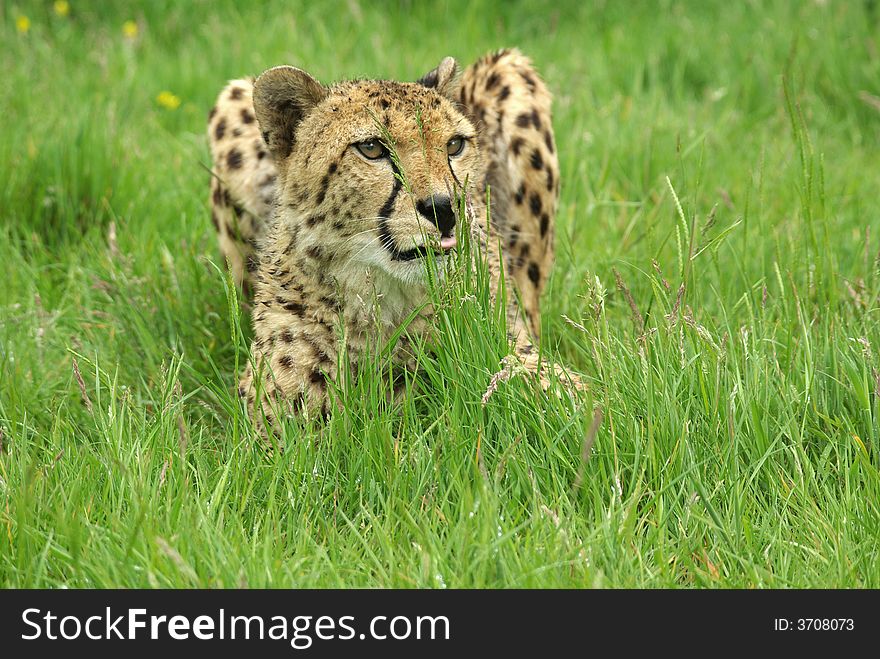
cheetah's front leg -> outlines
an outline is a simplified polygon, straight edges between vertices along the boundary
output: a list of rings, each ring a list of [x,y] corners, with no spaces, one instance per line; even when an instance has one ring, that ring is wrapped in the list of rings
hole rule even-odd
[[[239,388],[239,395],[246,398],[250,417],[265,439],[270,441],[272,435],[281,436],[279,420],[297,414],[326,417],[329,413],[331,404],[329,392],[330,384],[337,378],[337,363],[333,342],[332,328],[321,325],[291,323],[285,318],[276,323],[256,325],[257,334],[252,347],[253,361],[247,368]]]
[[[537,343],[532,336],[532,324],[528,320],[515,292],[508,287],[506,310],[509,337],[513,344],[512,354],[531,376],[536,377],[545,391],[553,385],[549,377],[551,369],[560,381],[573,387],[578,390],[583,390],[585,385],[579,377],[558,365],[551,365],[539,357]],[[503,275],[506,282],[510,282],[503,270],[499,244],[491,239],[485,228],[478,220],[474,212],[470,209],[471,240],[476,242],[487,256],[487,264],[490,283],[490,295],[493,302],[497,299]],[[532,320],[538,318],[537,309],[531,309]]]
[[[570,372],[558,364],[551,364],[546,360],[539,357],[537,347],[530,337],[523,323],[518,323],[520,327],[514,326],[514,338],[513,353],[529,374],[537,378],[543,390],[548,391],[552,385],[550,377],[551,370],[562,384],[580,391],[584,390],[586,386],[578,375]]]

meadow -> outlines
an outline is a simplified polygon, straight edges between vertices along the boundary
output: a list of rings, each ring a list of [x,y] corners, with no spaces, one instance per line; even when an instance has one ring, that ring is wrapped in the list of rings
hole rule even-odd
[[[558,1],[340,2],[12,2],[0,7],[0,114],[0,587],[785,587],[880,587],[880,5],[875,0],[780,2],[566,2]],[[502,46],[517,46],[532,58],[555,96],[554,121],[562,172],[556,267],[543,300],[543,351],[587,381],[585,392],[543,391],[516,375],[482,400],[506,350],[503,329],[477,284],[464,279],[444,295],[437,346],[425,351],[402,404],[388,404],[377,372],[339,385],[346,407],[327,421],[289,422],[283,452],[267,452],[257,443],[234,389],[249,350],[250,323],[224,273],[208,211],[207,114],[225,81],[288,62],[327,82],[351,76],[415,80],[448,54],[465,63]]]

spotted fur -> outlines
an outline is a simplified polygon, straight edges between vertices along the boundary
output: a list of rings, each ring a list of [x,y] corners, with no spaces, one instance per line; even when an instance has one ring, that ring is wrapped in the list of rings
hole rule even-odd
[[[441,270],[453,245],[460,198],[467,199],[472,236],[485,250],[494,295],[503,269],[516,285],[516,295],[509,295],[508,317],[516,354],[532,373],[542,370],[535,347],[540,327],[539,300],[553,261],[553,236],[559,186],[559,174],[550,111],[550,94],[527,58],[515,50],[502,50],[480,59],[460,76],[451,57],[416,83],[363,80],[323,85],[293,66],[272,68],[255,80],[233,80],[221,93],[209,119],[208,133],[214,165],[211,187],[212,215],[222,249],[236,281],[246,290],[253,288],[253,359],[238,388],[255,421],[275,425],[275,416],[303,411],[329,414],[328,383],[335,379],[340,349],[354,366],[369,341],[384,341],[427,299],[424,258],[436,258]],[[401,340],[393,357],[402,368],[410,367],[407,341]],[[410,326],[410,332],[428,329],[429,306]],[[485,225],[487,188],[491,191],[491,226]]]

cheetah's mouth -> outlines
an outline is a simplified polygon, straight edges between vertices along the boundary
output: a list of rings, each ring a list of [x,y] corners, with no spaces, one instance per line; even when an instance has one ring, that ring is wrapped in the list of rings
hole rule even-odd
[[[397,261],[411,261],[416,259],[425,257],[432,254],[436,255],[438,250],[435,247],[427,245],[422,245],[408,250],[402,251],[396,250],[392,252],[392,260]],[[457,240],[454,236],[443,236],[440,241],[439,248],[443,255],[448,254],[457,244]]]

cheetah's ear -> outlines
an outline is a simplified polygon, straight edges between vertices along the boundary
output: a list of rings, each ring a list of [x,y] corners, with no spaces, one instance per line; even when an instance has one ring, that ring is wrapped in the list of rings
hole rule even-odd
[[[458,65],[455,59],[451,57],[445,57],[436,68],[418,80],[419,83],[426,87],[435,89],[442,95],[450,99],[454,99],[458,89],[459,83],[459,70]]]
[[[266,71],[258,77],[254,84],[253,100],[255,113],[265,140],[276,161],[281,161],[289,155],[293,147],[296,127],[309,112],[328,95],[328,90],[305,71],[291,66],[277,66]]]

